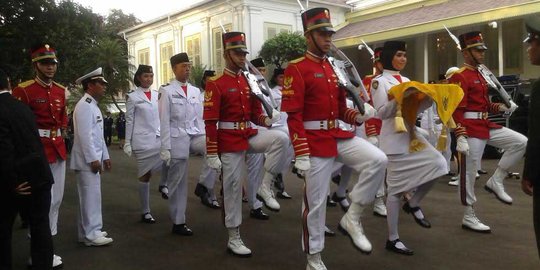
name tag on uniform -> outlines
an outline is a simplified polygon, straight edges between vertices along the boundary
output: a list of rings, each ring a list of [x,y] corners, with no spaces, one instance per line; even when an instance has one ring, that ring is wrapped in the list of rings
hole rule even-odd
[[[36,99],[35,102],[38,103],[46,103],[47,102],[46,99]]]
[[[172,97],[173,98],[181,98],[181,95],[177,94],[173,94]]]
[[[480,82],[480,80],[475,80],[474,82],[475,84],[479,84]]]
[[[102,121],[101,116],[97,116],[97,122],[101,122]]]
[[[137,101],[136,104],[141,104],[146,102],[142,100],[141,101]]]
[[[322,73],[314,73],[314,77],[317,78],[323,78],[324,76],[324,74]]]
[[[235,88],[232,88],[228,89],[228,92],[235,92],[238,90]]]

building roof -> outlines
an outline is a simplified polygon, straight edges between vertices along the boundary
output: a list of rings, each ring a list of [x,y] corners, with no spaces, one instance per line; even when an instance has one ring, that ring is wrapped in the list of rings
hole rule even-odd
[[[490,0],[453,0],[431,5],[423,5],[402,12],[380,16],[364,16],[369,18],[362,21],[362,16],[348,18],[352,22],[338,30],[333,39],[342,46],[353,46],[347,40],[357,44],[358,39],[362,37],[367,41],[378,41],[385,37],[392,38],[392,34],[386,35],[379,35],[385,32],[388,32],[399,29],[409,29],[405,33],[412,35],[428,32],[426,28],[417,26],[429,24],[433,24],[431,31],[441,30],[444,22],[449,28],[476,23],[480,21],[489,21],[525,15],[531,13],[539,12],[538,4],[540,1],[534,0],[500,0],[496,1]],[[394,37],[398,37],[404,33],[396,31]],[[468,18],[462,18],[467,16],[478,17],[474,19]],[[531,9],[531,4],[536,7]],[[481,16],[476,16],[481,12]],[[367,38],[371,35],[372,38]]]

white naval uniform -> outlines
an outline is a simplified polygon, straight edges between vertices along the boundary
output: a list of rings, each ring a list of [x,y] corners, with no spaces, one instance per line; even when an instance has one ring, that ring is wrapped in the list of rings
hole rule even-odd
[[[415,126],[410,126],[406,124],[408,131],[399,133],[395,131],[395,117],[397,109],[395,100],[389,101],[388,96],[388,92],[391,87],[400,83],[394,76],[401,76],[401,82],[407,82],[409,79],[400,75],[399,72],[387,70],[385,69],[382,74],[373,79],[371,90],[374,108],[378,111],[378,116],[382,121],[382,125],[381,132],[379,136],[379,143],[380,147],[388,157],[387,176],[386,180],[387,186],[387,217],[389,240],[393,241],[399,238],[398,231],[398,223],[400,207],[400,195],[413,189],[417,189],[413,196],[408,202],[411,207],[417,207],[420,202],[430,189],[435,179],[447,173],[446,162],[443,156],[418,132],[415,133],[418,140],[425,144],[425,148],[419,151],[411,153],[409,151],[411,129],[416,128]],[[419,113],[432,105],[427,100],[420,105]]]
[[[287,121],[288,116],[286,112],[281,111],[282,95],[281,91],[283,87],[277,85],[271,89],[273,97],[281,116],[280,120],[272,125],[269,129],[272,130],[276,130],[284,132],[288,136],[290,136],[288,128]],[[291,163],[294,158],[294,150],[292,144],[289,139],[289,143],[287,147],[286,153],[286,157],[281,165],[281,172],[284,177],[290,171]]]
[[[103,225],[101,203],[101,180],[100,173],[92,173],[90,163],[96,161],[102,162],[109,159],[109,154],[104,140],[103,123],[103,117],[95,99],[86,92],[76,105],[73,115],[74,131],[74,142],[71,154],[70,168],[74,170],[77,178],[77,185],[79,196],[79,201],[80,211],[78,221],[78,228],[79,240],[85,239],[92,241],[102,236],[101,230]]]
[[[204,122],[202,119],[203,109],[203,103],[204,96],[198,88],[187,83],[187,94],[183,91],[181,82],[174,80],[169,84],[161,86],[159,93],[159,103],[161,143],[161,149],[169,150],[171,155],[171,161],[168,169],[169,207],[171,220],[175,224],[185,224],[185,216],[187,200],[187,174],[188,162],[190,153],[198,153],[206,156],[206,142]],[[202,171],[204,176],[216,178],[217,172],[213,171],[204,161]]]
[[[132,151],[137,161],[138,172],[136,176],[140,177],[151,171],[159,171],[162,167],[163,162],[159,156],[161,144],[160,135],[160,125],[158,107],[158,92],[154,90],[150,90],[151,96],[150,101],[147,97],[143,89],[139,87],[127,94],[126,112],[125,116],[126,120],[126,140],[131,142]]]

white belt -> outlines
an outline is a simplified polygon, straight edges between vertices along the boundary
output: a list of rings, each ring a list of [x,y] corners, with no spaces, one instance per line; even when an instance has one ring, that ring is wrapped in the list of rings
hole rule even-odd
[[[52,130],[46,129],[38,129],[38,130],[40,137],[54,138],[60,136],[61,136],[61,129]]]
[[[249,128],[251,128],[251,122],[247,121],[241,122],[221,122],[221,120],[218,124],[219,129],[226,129],[239,130],[243,130]]]
[[[467,119],[487,119],[488,117],[488,113],[486,112],[465,112],[464,114],[464,118]]]
[[[328,120],[312,121],[305,121],[303,122],[304,126],[305,129],[310,130],[326,130],[335,128],[339,128],[339,121],[336,119],[332,120]]]

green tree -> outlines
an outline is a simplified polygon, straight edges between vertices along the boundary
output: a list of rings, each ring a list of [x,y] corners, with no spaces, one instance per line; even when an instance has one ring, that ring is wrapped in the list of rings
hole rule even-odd
[[[206,69],[206,65],[202,65],[200,64],[198,65],[193,65],[191,69],[190,77],[189,79],[190,83],[199,88],[201,88],[201,82],[203,74]],[[200,89],[203,90],[205,89]]]
[[[304,36],[299,33],[287,33],[283,32],[268,40],[264,43],[259,54],[262,59],[267,63],[271,63],[277,66],[281,66],[285,63],[301,56],[305,53],[307,47]]]

